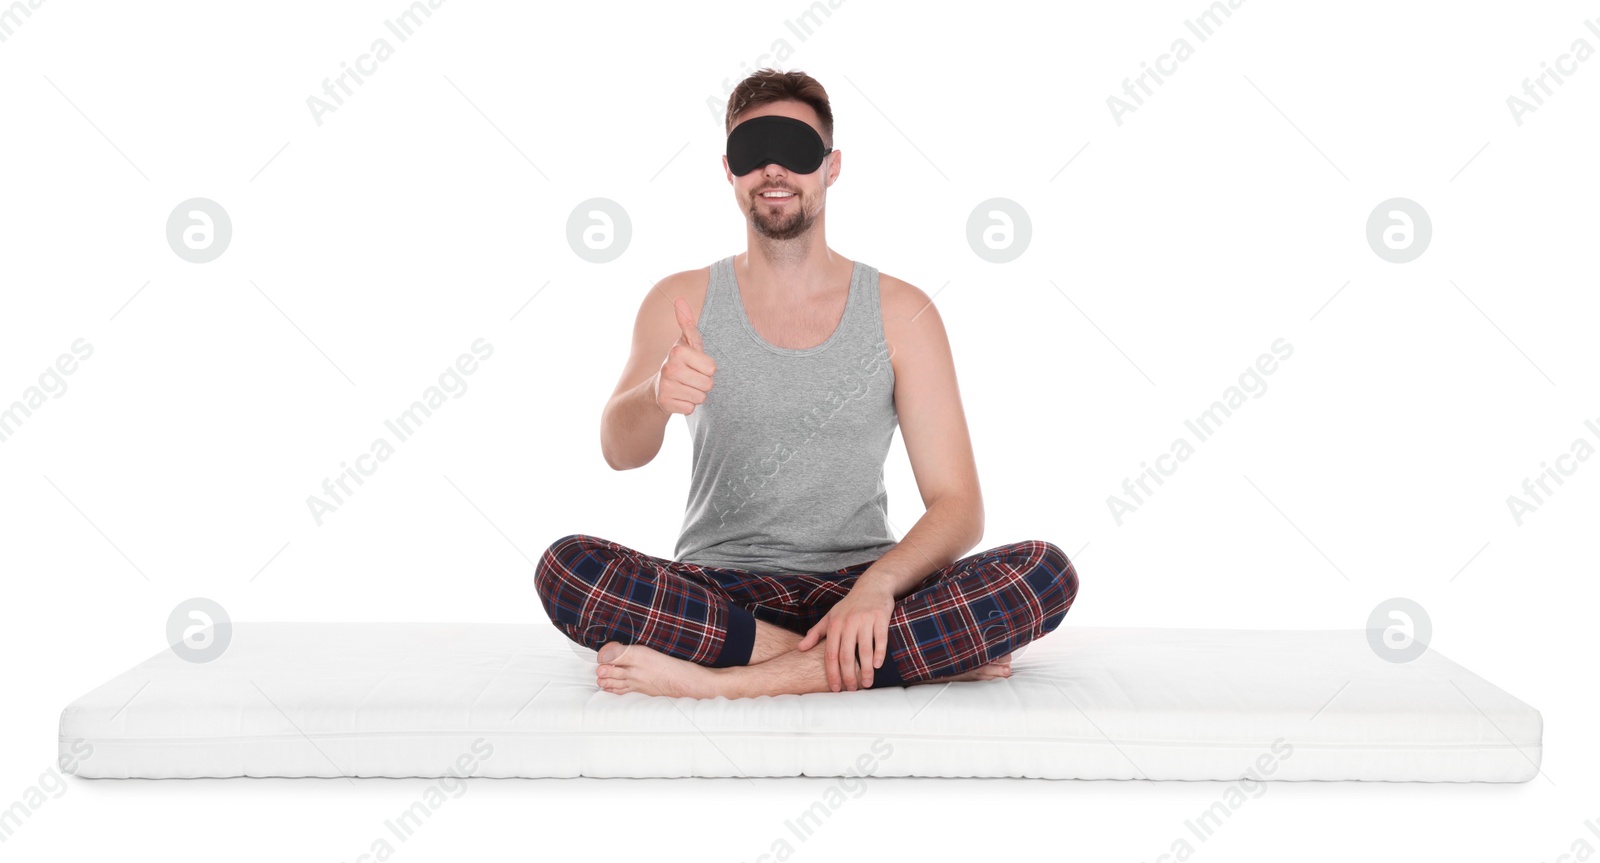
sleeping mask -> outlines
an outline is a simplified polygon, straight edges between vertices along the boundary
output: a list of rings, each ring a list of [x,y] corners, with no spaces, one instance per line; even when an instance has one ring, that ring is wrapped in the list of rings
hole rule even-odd
[[[818,132],[807,123],[793,118],[777,115],[765,115],[742,122],[733,128],[727,139],[726,154],[730,171],[737,176],[742,176],[767,164],[774,162],[795,173],[810,174],[818,169],[824,159],[834,149],[826,147]]]

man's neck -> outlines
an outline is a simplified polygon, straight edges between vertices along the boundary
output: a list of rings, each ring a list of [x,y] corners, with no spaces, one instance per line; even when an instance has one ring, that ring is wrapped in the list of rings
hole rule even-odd
[[[814,231],[792,240],[774,240],[752,233],[748,250],[741,261],[735,258],[735,266],[743,277],[742,283],[762,293],[770,292],[782,297],[803,298],[826,293],[836,288],[833,275],[842,265],[842,258],[830,249],[823,238]]]

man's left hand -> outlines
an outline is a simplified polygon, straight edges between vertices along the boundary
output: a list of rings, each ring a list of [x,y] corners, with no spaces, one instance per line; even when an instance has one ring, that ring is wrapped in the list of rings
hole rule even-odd
[[[873,669],[882,666],[887,652],[888,623],[895,605],[894,593],[885,583],[867,579],[863,573],[844,599],[835,604],[807,633],[798,646],[801,651],[810,649],[822,638],[827,639],[824,666],[830,687],[834,692],[844,688],[851,691],[871,686]]]

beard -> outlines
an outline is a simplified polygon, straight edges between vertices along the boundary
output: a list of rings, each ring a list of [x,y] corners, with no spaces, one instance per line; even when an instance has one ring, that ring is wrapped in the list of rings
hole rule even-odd
[[[815,222],[815,216],[806,210],[800,195],[796,194],[794,199],[781,212],[775,210],[758,196],[753,196],[750,213],[751,223],[755,231],[762,236],[774,240],[791,240],[808,232]]]

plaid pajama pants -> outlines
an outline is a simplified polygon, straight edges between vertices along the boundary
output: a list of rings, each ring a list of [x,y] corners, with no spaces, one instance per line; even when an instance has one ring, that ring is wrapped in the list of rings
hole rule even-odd
[[[684,563],[649,555],[612,541],[585,534],[571,534],[550,545],[536,566],[536,588],[551,622],[571,640],[597,651],[606,641],[645,645],[669,655],[714,668],[748,664],[753,651],[757,618],[802,635],[844,597],[872,562],[863,562],[826,574],[757,572]],[[1078,575],[1065,554],[1051,542],[1029,540],[1004,545],[962,558],[932,573],[896,601],[888,626],[885,664],[874,672],[873,686],[904,685],[956,675],[998,659],[1057,628],[1072,605],[1078,588]]]

